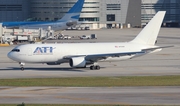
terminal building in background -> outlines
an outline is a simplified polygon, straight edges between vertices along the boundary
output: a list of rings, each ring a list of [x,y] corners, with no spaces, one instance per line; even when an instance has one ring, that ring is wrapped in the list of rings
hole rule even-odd
[[[128,24],[132,26],[132,27],[136,26],[140,26],[141,24],[141,0],[100,0],[99,8],[100,10],[98,16],[99,14],[99,20],[97,29],[98,28],[104,28],[102,27],[109,28],[120,28],[121,26],[125,26],[125,28]],[[85,13],[84,15],[86,15]],[[134,11],[135,10],[137,11]]]
[[[170,27],[176,27],[180,26],[180,0],[142,0],[142,4],[141,9],[142,18],[141,21],[142,25],[144,25],[149,22],[149,21],[157,12],[158,11],[166,11],[166,15],[164,21],[165,26]]]
[[[164,10],[168,13],[166,14],[164,23],[166,23],[166,26],[172,25],[179,25],[180,21],[180,0],[85,0],[85,1],[81,14],[79,21],[84,25],[88,26],[92,29],[105,28],[119,28],[123,26],[125,27],[129,25],[132,27],[136,27],[147,24],[151,18],[155,15],[156,12],[160,10]],[[60,19],[74,4],[78,0],[0,0],[1,4],[0,5],[0,21],[22,21],[26,20],[39,21],[54,21]]]
[[[29,1],[31,0],[0,0],[0,22],[15,21],[23,21],[29,18],[30,16],[31,18],[30,13],[30,8]]]
[[[119,28],[121,25],[125,25],[130,24],[133,26],[140,26],[141,22],[140,18],[141,16],[141,11],[140,13],[141,7],[141,1],[139,0],[85,0],[85,2],[82,11],[79,21],[81,21],[81,23],[86,25],[93,29],[102,28],[106,28],[106,27],[110,28],[115,27]],[[57,20],[63,16],[74,4],[78,0],[31,0],[31,16],[36,19],[39,20],[51,21],[52,20]]]
[[[64,14],[78,1],[76,0],[32,0],[30,1],[31,7],[31,15],[32,19],[42,21],[55,21],[59,19],[64,16]]]

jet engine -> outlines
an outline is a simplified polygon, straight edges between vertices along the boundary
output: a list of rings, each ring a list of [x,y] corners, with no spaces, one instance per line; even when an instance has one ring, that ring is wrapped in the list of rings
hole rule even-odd
[[[69,64],[71,67],[80,68],[86,67],[86,61],[84,57],[74,57],[69,60]]]

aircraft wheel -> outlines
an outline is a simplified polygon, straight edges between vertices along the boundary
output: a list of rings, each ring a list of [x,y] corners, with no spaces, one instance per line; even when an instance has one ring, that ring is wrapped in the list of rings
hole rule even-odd
[[[96,68],[94,66],[90,66],[90,70],[94,70]]]
[[[94,66],[90,66],[90,70],[100,70],[100,66],[98,65],[96,66],[92,65]]]
[[[25,63],[19,62],[20,66],[22,71],[24,71],[24,67],[22,67],[26,64]]]
[[[100,70],[100,66],[98,65],[96,66],[95,67],[96,70]]]
[[[21,71],[24,71],[24,67],[21,67]]]

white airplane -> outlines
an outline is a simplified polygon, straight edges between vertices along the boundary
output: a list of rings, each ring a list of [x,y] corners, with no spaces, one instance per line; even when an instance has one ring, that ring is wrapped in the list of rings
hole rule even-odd
[[[101,62],[106,61],[118,61],[123,60],[130,59],[148,54],[156,52],[161,51],[162,48],[170,47],[171,46],[160,47],[155,45],[156,40],[163,20],[164,19],[165,11],[159,11],[154,17],[148,24],[138,35],[135,39],[129,42],[119,43],[87,43],[80,43],[58,44],[31,44],[21,45],[16,47],[11,51],[8,53],[8,57],[13,60],[19,62],[20,66],[23,71],[25,63],[45,63],[48,65],[59,65],[63,63],[69,63],[70,66],[74,68],[84,68],[88,65],[92,65],[90,67],[91,70],[100,70],[100,66],[96,63],[99,61]]]
[[[67,29],[69,27],[77,25],[84,2],[84,0],[78,0],[70,10],[66,13],[64,17],[63,17],[59,20],[58,21],[46,22],[43,21],[43,22],[34,21],[34,22],[29,21],[25,22],[2,22],[2,26],[5,27],[18,27],[24,29],[24,28],[31,29],[40,29],[38,28],[47,29],[51,29],[55,31]]]

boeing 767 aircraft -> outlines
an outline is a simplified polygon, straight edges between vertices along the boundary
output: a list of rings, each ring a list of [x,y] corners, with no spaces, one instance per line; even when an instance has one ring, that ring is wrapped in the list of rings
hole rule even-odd
[[[65,15],[65,16],[60,19],[60,20],[52,22],[29,22],[31,21],[27,22],[3,22],[2,25],[4,27],[17,27],[21,28],[34,29],[40,29],[38,28],[47,29],[51,29],[55,31],[63,30],[68,28],[69,27],[74,26],[78,24],[78,22],[80,15],[84,2],[84,0],[78,0],[75,4]]]
[[[123,60],[130,59],[148,54],[160,51],[161,51],[162,48],[170,47],[168,46],[160,47],[155,45],[157,38],[163,19],[164,19],[165,11],[159,11],[143,30],[139,33],[135,39],[129,42],[125,42],[119,43],[121,42],[101,43],[80,43],[58,44],[31,44],[21,45],[16,47],[11,51],[8,53],[8,57],[13,60],[18,62],[20,65],[22,70],[24,70],[24,67],[25,63],[45,63],[48,65],[59,65],[63,63],[69,63],[70,66],[74,68],[84,68],[88,65],[92,65],[90,67],[91,70],[99,70],[100,68],[101,67],[97,64],[98,60],[99,62],[108,61],[118,61]]]

